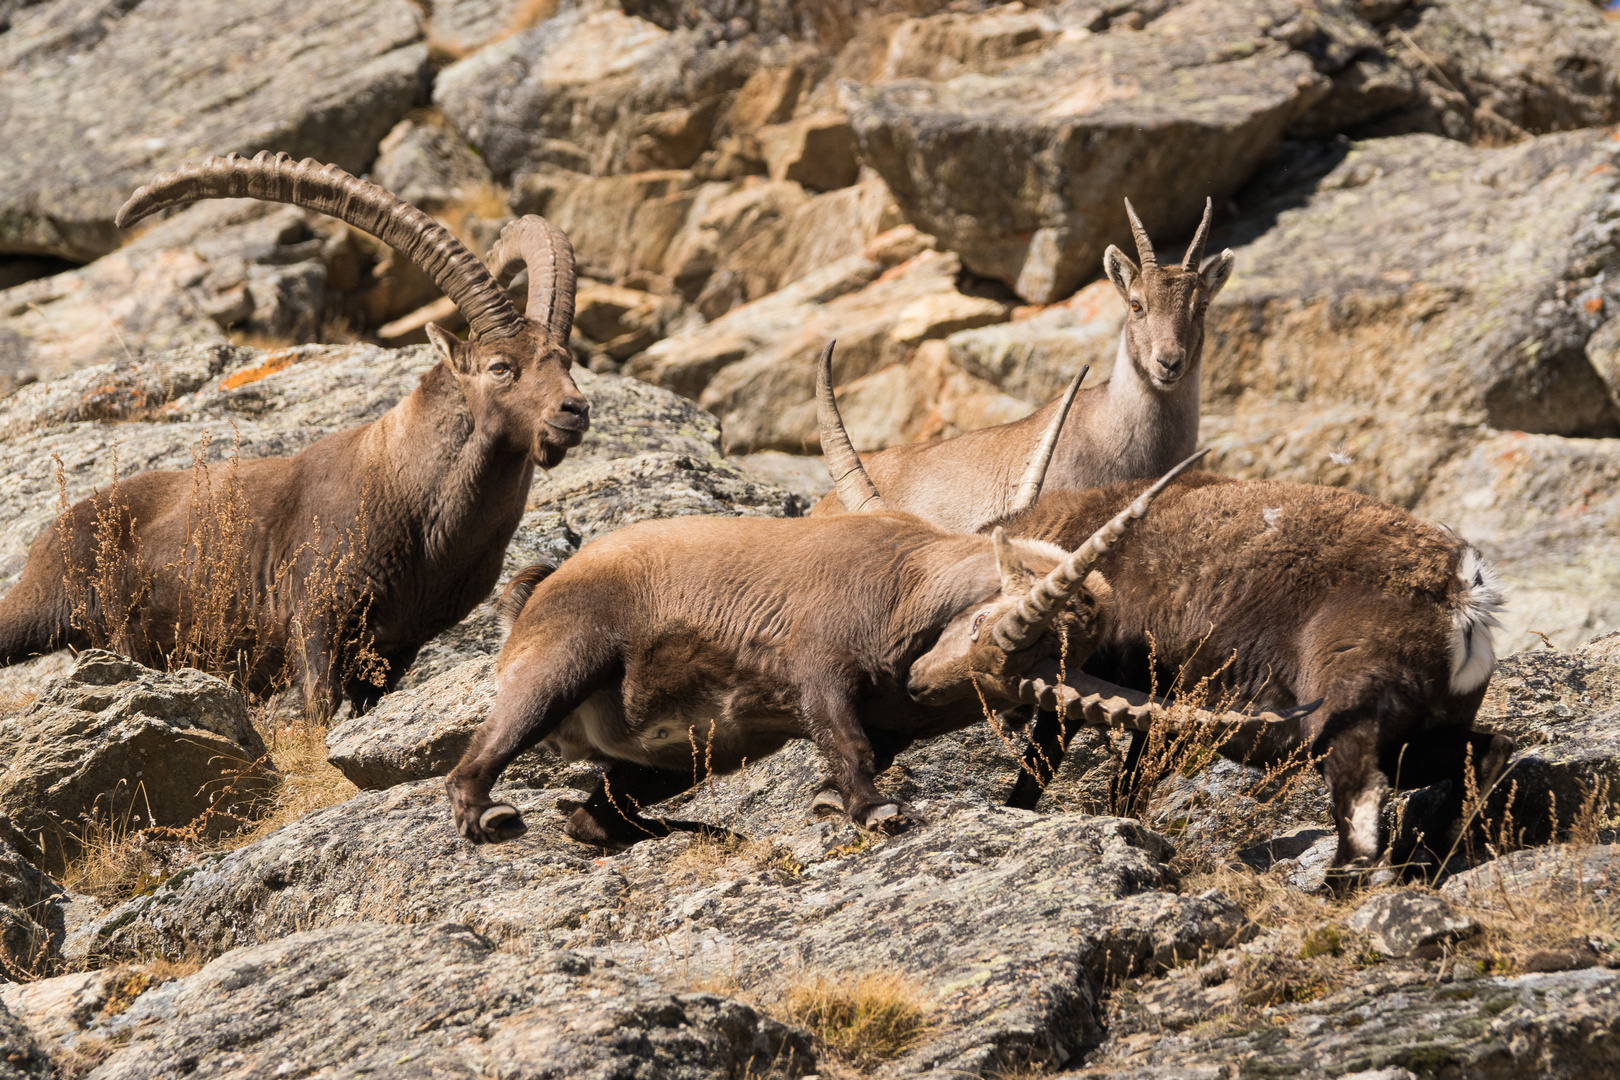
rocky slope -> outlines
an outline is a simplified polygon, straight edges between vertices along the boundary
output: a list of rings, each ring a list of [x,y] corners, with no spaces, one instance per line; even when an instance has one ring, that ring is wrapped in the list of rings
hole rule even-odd
[[[1019,418],[1058,392],[1082,362],[1107,379],[1125,309],[1099,272],[1102,248],[1129,241],[1120,198],[1131,197],[1167,259],[1178,257],[1207,195],[1237,270],[1209,315],[1201,434],[1220,472],[1353,487],[1454,525],[1498,565],[1513,595],[1481,721],[1519,741],[1507,778],[1478,802],[1484,820],[1434,881],[1387,882],[1343,900],[1322,891],[1333,840],[1321,783],[1188,754],[1167,764],[1138,818],[1112,817],[1116,741],[1085,732],[1034,813],[1006,809],[1016,742],[987,726],[913,748],[882,778],[926,823],[888,840],[807,813],[820,764],[798,745],[662,808],[727,832],[650,841],[618,855],[580,848],[559,827],[593,772],[533,750],[504,779],[532,830],[515,843],[474,850],[452,831],[439,780],[489,709],[499,633],[487,604],[430,645],[380,708],[298,743],[280,705],[249,705],[208,675],[146,671],[103,653],[43,658],[0,674],[0,1076],[1097,1076],[1608,1076],[1620,1068],[1620,857],[1612,844],[1620,763],[1620,527],[1619,25],[1586,0],[1075,0],[1060,3],[666,0],[347,0],[322,6],[170,0],[0,0],[0,486],[0,588],[58,507],[144,468],[229,470],[233,459],[287,453],[388,410],[434,362],[422,326],[457,322],[419,271],[351,227],[293,208],[230,200],[183,209],[124,237],[111,224],[120,201],[155,172],[210,152],[282,150],[369,172],[482,250],[513,213],[544,213],[570,233],[582,273],[573,346],[594,422],[586,443],[535,484],[506,573],[648,516],[803,513],[827,485],[815,450],[812,361],[831,337],[846,418],[862,451]],[[893,1033],[850,1035],[855,1000],[879,985]],[[114,887],[82,871],[135,850],[149,860]],[[285,810],[304,783],[330,794]]]

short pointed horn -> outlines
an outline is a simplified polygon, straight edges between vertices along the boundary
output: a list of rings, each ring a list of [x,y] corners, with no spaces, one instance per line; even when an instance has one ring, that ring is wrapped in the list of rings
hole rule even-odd
[[[1048,426],[1036,451],[1029,461],[1011,500],[1010,513],[1021,511],[1034,503],[1040,494],[1049,465],[1068,413],[1081,384],[1089,371],[1089,365],[1084,365],[1071,382],[1060,401],[1056,414]]]
[[[526,267],[529,275],[526,315],[531,321],[546,329],[554,341],[566,346],[570,335],[575,304],[576,282],[574,252],[566,235],[559,227],[537,215],[526,215],[507,224],[486,257],[486,265],[502,287],[508,284],[520,268]]]
[[[835,342],[829,341],[819,360],[816,386],[821,443],[828,470],[834,480],[838,501],[850,513],[870,512],[884,509],[885,505],[852,445],[841,417],[832,385],[831,364]]]
[[[1207,197],[1205,210],[1200,224],[1191,244],[1187,250],[1182,265],[1183,270],[1197,271],[1202,261],[1212,218],[1212,198]]]
[[[1014,652],[1026,647],[1039,637],[1060,607],[1072,597],[1094,565],[1124,535],[1131,521],[1142,518],[1154,500],[1173,480],[1208,453],[1207,447],[1177,465],[1127,507],[1099,529],[1033,588],[1022,602],[1003,615],[994,630],[994,641],[1003,651]]]
[[[138,189],[121,208],[115,222],[122,229],[158,210],[203,199],[249,197],[295,205],[334,216],[388,243],[422,269],[461,310],[475,335],[482,338],[510,337],[522,331],[525,321],[478,258],[447,229],[426,214],[378,186],[356,178],[336,166],[263,151],[250,160],[232,154],[178,167]]]
[[[1142,269],[1157,265],[1156,258],[1151,241],[1145,228],[1136,213],[1128,197],[1124,202],[1130,224],[1137,248]]]

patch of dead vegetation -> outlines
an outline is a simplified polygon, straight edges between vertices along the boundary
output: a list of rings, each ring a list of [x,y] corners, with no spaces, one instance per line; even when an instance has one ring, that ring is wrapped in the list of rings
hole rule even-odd
[[[931,1006],[913,979],[895,971],[804,973],[788,985],[777,1000],[777,1008],[782,1018],[811,1032],[819,1042],[854,1067],[866,1069],[897,1056],[916,1044],[930,1029]]]

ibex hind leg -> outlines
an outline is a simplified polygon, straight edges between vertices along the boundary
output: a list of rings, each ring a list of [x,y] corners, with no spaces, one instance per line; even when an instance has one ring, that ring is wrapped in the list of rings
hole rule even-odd
[[[80,649],[91,646],[90,635],[73,627],[69,602],[59,577],[55,580],[43,580],[49,571],[35,567],[31,560],[20,581],[0,602],[0,665],[8,665],[68,647]]]
[[[497,701],[446,781],[454,822],[460,834],[475,843],[496,842],[518,836],[526,829],[516,808],[490,799],[493,785],[512,759],[549,736],[590,694],[604,684],[617,665],[611,650],[583,635],[559,635],[553,639],[540,635],[538,645],[505,657]]]

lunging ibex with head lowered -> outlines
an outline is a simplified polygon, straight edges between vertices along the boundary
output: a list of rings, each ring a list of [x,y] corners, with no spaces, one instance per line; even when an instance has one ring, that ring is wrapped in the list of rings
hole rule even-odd
[[[328,436],[293,457],[242,461],[235,474],[248,520],[240,603],[252,606],[251,639],[237,644],[257,659],[248,681],[262,683],[290,663],[308,709],[329,714],[345,690],[363,708],[382,691],[370,683],[345,679],[334,655],[353,626],[318,626],[295,642],[293,589],[345,534],[364,536],[364,546],[347,554],[371,647],[384,664],[383,689],[399,678],[424,643],[468,614],[496,585],[506,546],[518,525],[536,467],[554,467],[588,430],[589,406],[568,372],[575,283],[572,249],[560,230],[536,216],[522,217],[505,228],[484,265],[443,226],[390,193],[331,166],[262,153],[249,161],[233,155],[161,175],[133,195],[117,216],[122,227],[163,208],[200,199],[247,196],[289,203],[332,215],[387,242],[422,268],[465,315],[472,331],[465,343],[431,323],[427,332],[442,357],[412,393],[375,422]],[[113,534],[124,559],[119,595],[134,598],[125,635],[133,658],[152,664],[172,655],[188,631],[183,567],[195,545],[193,475],[153,470],[121,482],[111,524],[101,519],[110,504],[93,498],[76,504],[34,541],[21,580],[0,603],[0,663],[91,640],[63,583],[71,567],[95,565],[98,542]],[[525,265],[530,275],[527,315],[519,314],[502,285]],[[102,595],[89,606],[107,609],[114,601]]]
[[[908,674],[915,660],[1029,600],[1038,573],[1044,605],[1027,632],[1056,651],[1048,626],[1061,615],[1104,543],[1087,546],[1079,563],[1051,543],[957,534],[884,507],[859,469],[844,474],[837,489],[848,507],[868,512],[814,519],[682,518],[640,523],[598,538],[557,569],[532,566],[508,584],[499,608],[511,631],[498,661],[498,699],[447,782],[456,827],[473,842],[506,840],[524,830],[516,808],[491,800],[492,785],[513,756],[541,742],[570,758],[606,761],[604,780],[567,822],[568,835],[585,842],[615,847],[669,832],[670,824],[641,812],[713,774],[732,771],[798,737],[813,740],[828,760],[844,812],[863,828],[894,829],[909,822],[905,806],[877,792],[872,780],[909,742],[982,722],[978,703],[935,709],[913,701],[907,691]],[[1043,652],[1031,648],[1019,659],[1034,662]]]
[[[1335,865],[1360,870],[1373,865],[1386,849],[1383,808],[1388,791],[1450,782],[1450,792],[1423,825],[1429,847],[1443,852],[1462,810],[1468,761],[1483,792],[1500,776],[1514,748],[1511,739],[1471,728],[1495,664],[1492,630],[1504,601],[1501,588],[1476,549],[1452,533],[1371,498],[1339,489],[1193,474],[1171,482],[1126,544],[1100,557],[1086,586],[1094,617],[1070,646],[1070,664],[1084,665],[1063,702],[1049,701],[1050,672],[1040,695],[1030,693],[1038,679],[1008,678],[997,672],[1023,645],[999,632],[982,638],[968,664],[992,705],[1032,702],[1069,705],[1071,717],[1086,694],[1133,687],[1129,700],[1146,702],[1144,690],[1205,679],[1219,691],[1274,709],[1319,701],[1321,706],[1280,733],[1264,724],[1231,724],[1233,757],[1255,751],[1255,736],[1271,736],[1260,757],[1297,747],[1322,760],[1339,837]],[[1090,536],[1120,502],[1136,497],[1148,484],[1138,481],[1085,492],[1055,492],[996,526],[1009,534],[1064,545]],[[1050,713],[1038,723],[1013,804],[1032,807],[1065,748]],[[961,685],[960,670],[913,672],[919,687]]]
[[[1144,227],[1127,200],[1126,208],[1142,265],[1138,266],[1113,245],[1104,252],[1104,271],[1128,305],[1111,381],[1075,394],[1081,374],[1065,395],[1018,421],[925,444],[896,446],[868,457],[864,465],[887,504],[954,531],[972,531],[1027,504],[1033,493],[1028,483],[1018,483],[1055,420],[1060,431],[1046,476],[1045,490],[1087,489],[1125,480],[1158,476],[1194,451],[1200,420],[1200,376],[1206,309],[1231,275],[1234,257],[1228,249],[1200,268],[1211,220],[1210,202],[1181,265],[1160,266]],[[817,515],[841,513],[836,495],[829,493],[812,512]]]

